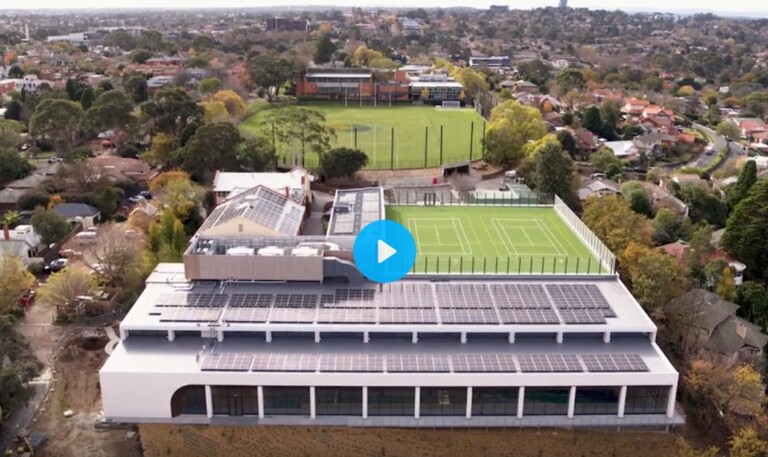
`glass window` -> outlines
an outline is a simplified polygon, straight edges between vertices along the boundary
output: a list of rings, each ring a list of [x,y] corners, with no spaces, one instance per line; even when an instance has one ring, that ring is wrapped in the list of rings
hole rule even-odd
[[[627,390],[627,394],[625,406],[625,414],[666,414],[667,403],[670,387],[668,386],[629,386]]]
[[[420,416],[463,416],[466,414],[467,388],[422,387],[420,390]]]
[[[171,400],[172,416],[175,417],[181,414],[185,414],[206,415],[205,387],[201,385],[189,385],[178,389],[173,395]]]
[[[371,416],[414,416],[415,389],[411,387],[369,387],[368,392],[368,414]]]
[[[249,415],[258,415],[258,391],[256,386],[212,386],[212,398],[213,414],[218,415],[238,416]]]
[[[298,415],[309,416],[310,412],[309,399],[309,387],[263,387],[264,411],[265,415]]]
[[[620,387],[577,387],[575,399],[574,415],[614,415],[618,414],[618,404],[620,391]]]
[[[473,387],[472,416],[516,416],[519,392],[519,387]]]
[[[316,415],[339,415],[362,416],[362,387],[315,387]]]
[[[523,415],[567,415],[568,410],[569,388],[551,387],[552,388],[542,387],[526,387],[525,391],[524,408]]]

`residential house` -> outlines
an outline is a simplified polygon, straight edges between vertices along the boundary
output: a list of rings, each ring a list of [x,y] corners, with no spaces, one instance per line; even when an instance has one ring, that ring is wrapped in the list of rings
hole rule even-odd
[[[580,128],[570,131],[575,140],[576,144],[577,155],[581,157],[582,160],[586,160],[590,155],[600,147],[601,143],[598,137],[588,130],[583,128]]]
[[[731,120],[740,128],[742,137],[749,139],[754,141],[758,136],[762,138],[767,131],[768,133],[768,127],[762,119],[758,118],[747,118],[735,117]]]
[[[506,69],[510,67],[510,56],[491,56],[487,57],[483,56],[474,56],[469,58],[469,67],[484,67],[498,69]]]
[[[683,330],[679,336],[680,340],[727,368],[743,361],[761,360],[765,346],[768,342],[768,335],[764,334],[759,326],[737,316],[738,305],[725,300],[715,293],[702,289],[693,289],[670,303],[667,311],[682,323]]]
[[[182,67],[186,62],[186,58],[179,56],[161,56],[159,57],[153,57],[145,61],[143,65],[150,67],[160,67],[171,66]]]
[[[653,249],[664,252],[669,255],[676,259],[680,263],[686,263],[690,247],[688,243],[682,240],[679,240],[675,242],[664,244]]]
[[[561,114],[555,110],[550,112],[546,112],[542,114],[543,119],[545,123],[549,124],[554,127],[562,127],[564,126]]]
[[[646,100],[641,100],[633,97],[627,100],[621,108],[621,112],[625,114],[629,117],[640,117],[648,106],[650,106],[650,102]]]
[[[587,179],[583,180],[578,191],[579,200],[584,201],[593,196],[618,195],[620,194],[620,189],[619,184],[611,180],[602,178],[600,179]]]
[[[532,94],[538,92],[538,86],[531,82],[523,80],[508,80],[503,82],[502,82],[500,86],[509,90],[512,94],[527,93]]]
[[[151,180],[159,174],[159,170],[152,167],[144,161],[138,159],[113,156],[102,156],[89,159],[89,163],[93,168],[101,171],[117,181],[128,179],[132,179],[141,185],[147,186]]]
[[[720,249],[718,249],[704,261],[708,263],[720,260],[726,262],[733,272],[735,285],[739,286],[743,284],[744,271],[746,270],[746,265],[736,260],[724,251]],[[673,257],[681,263],[686,263],[689,254],[690,248],[688,243],[682,240],[679,240],[674,242],[662,245],[655,248],[655,249],[666,253]],[[713,241],[712,245],[717,245]]]
[[[266,31],[296,31],[307,32],[309,29],[309,21],[301,19],[292,19],[281,17],[271,17],[266,19]]]
[[[610,141],[603,143],[604,146],[612,150],[615,156],[621,159],[629,159],[638,156],[638,149],[634,144],[632,140],[626,140],[624,141]]]
[[[559,112],[563,104],[556,98],[549,95],[536,95],[528,93],[516,93],[516,99],[521,103],[525,105],[537,108],[543,113],[555,111]]]
[[[687,217],[690,208],[682,201],[663,188],[651,182],[643,181],[642,184],[650,196],[653,206],[656,211],[662,208],[666,208],[671,210],[680,217]]]
[[[173,81],[173,77],[169,76],[153,76],[147,80],[147,88],[150,93],[161,88],[169,84]]]
[[[671,176],[671,181],[676,183],[681,187],[688,185],[693,185],[706,188],[708,184],[699,175],[693,174],[686,174],[679,173]]]
[[[231,199],[244,192],[260,185],[287,196],[300,204],[307,204],[311,202],[311,195],[310,188],[311,176],[305,169],[298,167],[288,172],[216,172],[213,182],[213,191],[216,204],[219,205],[226,201]]]
[[[44,183],[47,179],[56,174],[60,166],[58,162],[47,166],[36,169],[33,173],[26,177],[6,184],[5,189],[0,190],[0,211],[14,210],[17,209],[17,204],[22,195]]]
[[[53,209],[54,213],[64,217],[71,223],[82,223],[84,229],[95,226],[99,222],[100,214],[98,209],[89,205],[81,203],[58,203]]]
[[[644,154],[650,157],[659,158],[665,155],[663,145],[671,149],[677,141],[677,137],[675,136],[658,133],[648,133],[635,137],[632,141],[639,154]]]

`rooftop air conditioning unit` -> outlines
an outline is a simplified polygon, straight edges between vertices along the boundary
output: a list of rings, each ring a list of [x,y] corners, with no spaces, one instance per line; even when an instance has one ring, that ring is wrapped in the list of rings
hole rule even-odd
[[[352,208],[352,205],[348,203],[340,202],[333,206],[333,210],[337,213],[344,214],[351,212]]]
[[[281,256],[285,254],[285,249],[275,246],[268,246],[258,250],[258,256]]]
[[[292,254],[295,256],[304,257],[316,256],[319,255],[319,250],[308,246],[300,246],[292,250]]]
[[[227,255],[236,256],[249,256],[254,255],[256,249],[252,248],[243,246],[240,246],[227,249]]]

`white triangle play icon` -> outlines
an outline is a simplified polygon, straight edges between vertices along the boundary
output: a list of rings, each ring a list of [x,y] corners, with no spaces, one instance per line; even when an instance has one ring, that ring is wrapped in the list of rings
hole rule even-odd
[[[389,245],[381,240],[377,240],[377,247],[378,257],[377,259],[379,264],[385,261],[398,252],[393,248]]]

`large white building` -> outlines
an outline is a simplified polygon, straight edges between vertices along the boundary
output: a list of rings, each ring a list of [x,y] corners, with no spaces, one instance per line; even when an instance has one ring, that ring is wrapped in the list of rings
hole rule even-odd
[[[119,327],[122,340],[99,372],[106,420],[135,423],[310,425],[376,427],[474,427],[544,426],[557,427],[672,427],[685,421],[674,407],[679,375],[655,343],[657,329],[615,274],[565,275],[538,274],[518,275],[496,274],[412,275],[388,286],[370,283],[354,268],[350,250],[355,235],[368,221],[384,219],[384,194],[380,188],[339,192],[326,237],[247,237],[234,232],[195,237],[181,264],[160,264],[149,278],[144,292]],[[561,204],[553,209],[607,268],[614,259]],[[276,201],[283,197],[277,192],[268,194],[276,207],[286,207]]]

